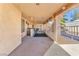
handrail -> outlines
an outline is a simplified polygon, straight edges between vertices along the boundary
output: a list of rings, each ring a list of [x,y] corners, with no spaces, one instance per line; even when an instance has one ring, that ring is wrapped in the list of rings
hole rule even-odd
[[[62,30],[65,32],[70,33],[68,34],[79,36],[79,26],[64,26],[64,28]]]

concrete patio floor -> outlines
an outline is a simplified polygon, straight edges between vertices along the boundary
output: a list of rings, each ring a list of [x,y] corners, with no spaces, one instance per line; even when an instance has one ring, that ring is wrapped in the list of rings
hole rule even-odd
[[[10,54],[8,55],[11,56],[43,56],[44,54],[52,44],[53,42],[54,41],[47,37],[29,37],[25,36],[22,40],[23,40],[22,44],[18,47]]]

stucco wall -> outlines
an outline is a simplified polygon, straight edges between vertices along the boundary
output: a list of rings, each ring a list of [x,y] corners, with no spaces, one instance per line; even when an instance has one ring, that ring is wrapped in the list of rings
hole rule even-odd
[[[44,24],[44,28],[43,26],[45,32],[48,36],[49,37],[53,40],[56,41],[56,28],[55,21],[53,24],[49,24],[49,23]],[[52,20],[53,20],[53,19],[52,18]]]
[[[17,46],[21,44],[21,15],[20,11],[19,11],[11,4],[0,4],[0,55],[7,55],[11,52],[13,52],[11,51],[17,47]]]

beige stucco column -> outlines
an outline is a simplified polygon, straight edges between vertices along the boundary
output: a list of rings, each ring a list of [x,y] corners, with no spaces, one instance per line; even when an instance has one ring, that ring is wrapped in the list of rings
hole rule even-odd
[[[56,35],[55,37],[57,44],[59,39],[60,39],[61,31],[60,24],[60,20],[57,16],[55,19],[55,35]]]

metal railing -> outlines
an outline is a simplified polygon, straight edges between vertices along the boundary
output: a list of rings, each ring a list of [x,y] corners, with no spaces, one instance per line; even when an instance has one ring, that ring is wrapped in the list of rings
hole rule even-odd
[[[66,33],[67,31],[67,33],[72,35],[79,36],[79,26],[65,26],[64,29]]]
[[[64,26],[66,27],[62,27],[61,30],[61,35],[67,37],[71,39],[78,40],[79,42],[79,26]]]

